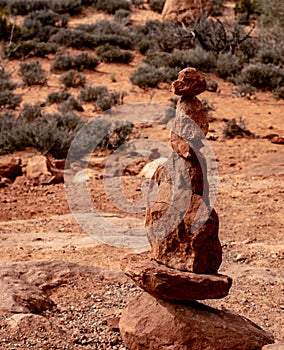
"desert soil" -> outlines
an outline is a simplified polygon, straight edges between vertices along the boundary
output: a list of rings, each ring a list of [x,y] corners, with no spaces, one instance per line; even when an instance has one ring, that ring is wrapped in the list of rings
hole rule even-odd
[[[229,295],[221,300],[204,302],[218,308],[234,311],[250,319],[264,329],[273,334],[276,340],[284,340],[284,216],[283,208],[284,186],[284,168],[283,145],[271,143],[265,136],[274,133],[284,135],[283,114],[284,101],[275,100],[271,93],[258,91],[253,96],[239,97],[234,86],[213,76],[206,76],[219,82],[218,93],[206,92],[198,97],[205,98],[216,108],[210,114],[210,129],[208,136],[210,146],[214,152],[218,167],[218,191],[214,206],[219,215],[220,223],[219,235],[223,249],[223,262],[219,272],[233,277],[233,285]],[[0,261],[11,261],[16,262],[55,259],[119,271],[120,259],[134,249],[107,245],[91,235],[77,223],[68,205],[64,184],[35,186],[24,177],[18,177],[14,183],[0,190]],[[43,334],[38,330],[27,329],[21,334],[9,332],[6,319],[11,316],[0,312],[0,349],[123,349],[124,345],[116,328],[108,327],[106,319],[119,315],[129,296],[140,291],[131,282],[116,280],[97,281],[95,275],[93,280],[82,280],[52,289],[51,297],[59,307],[44,316],[74,335],[70,338],[57,339],[51,331]],[[103,84],[112,90],[123,90],[128,92],[123,104],[146,102],[154,104],[169,105],[169,98],[173,96],[167,84],[146,92],[130,84],[129,75],[142,58],[138,53],[131,65],[100,64],[95,72],[86,72],[87,79],[95,85]],[[87,182],[94,207],[109,220],[118,220],[120,225],[127,227],[129,222],[143,222],[143,212],[133,215],[116,208],[107,198],[104,187],[104,163],[111,155],[97,152],[93,156],[92,174]],[[60,87],[57,76],[48,71],[52,58],[41,61],[50,76],[48,85],[41,88],[33,87],[23,90],[25,103],[43,102],[50,91],[58,91]],[[248,129],[255,134],[255,138],[239,138],[228,140],[223,138],[224,119],[240,118],[246,119]],[[132,140],[149,139],[168,144],[169,134],[168,129],[160,125],[142,125],[137,123]],[[134,160],[131,173],[122,176],[123,189],[130,200],[136,201],[141,198],[141,184],[144,180],[136,171]],[[24,163],[38,152],[31,149],[11,155],[20,157]],[[89,120],[97,116],[92,105],[86,105],[81,115]],[[137,9],[134,17],[138,21],[151,12]],[[18,62],[11,62],[8,67],[16,71]],[[95,298],[99,299],[96,314],[93,308]],[[0,161],[12,156],[1,156]],[[111,81],[114,73],[117,81]],[[79,93],[74,89],[73,94]]]

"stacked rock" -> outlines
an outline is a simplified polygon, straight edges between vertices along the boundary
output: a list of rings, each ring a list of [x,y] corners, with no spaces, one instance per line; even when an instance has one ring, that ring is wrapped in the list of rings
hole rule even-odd
[[[233,279],[217,273],[222,260],[222,252],[218,234],[219,222],[217,213],[210,205],[210,189],[208,184],[206,160],[201,151],[208,128],[208,120],[200,102],[196,96],[206,90],[206,80],[193,68],[186,68],[179,73],[178,78],[172,85],[173,92],[181,97],[177,105],[176,115],[171,134],[171,144],[173,151],[167,161],[158,167],[153,176],[148,195],[148,208],[146,212],[145,223],[152,252],[125,256],[121,263],[122,270],[140,287],[146,292],[140,297],[131,299],[122,314],[120,322],[120,331],[126,345],[131,349],[250,349],[255,347],[255,333],[258,342],[261,337],[261,346],[272,341],[255,326],[246,331],[237,326],[240,316],[223,313],[223,317],[230,325],[222,325],[231,339],[224,348],[219,342],[225,338],[217,324],[215,338],[220,338],[216,346],[206,338],[202,341],[198,335],[191,332],[194,323],[198,324],[201,334],[214,322],[221,319],[221,311],[213,309],[201,311],[200,306],[196,307],[196,300],[223,298],[228,294]],[[236,347],[243,333],[252,334],[248,347]],[[165,329],[171,324],[170,333]]]

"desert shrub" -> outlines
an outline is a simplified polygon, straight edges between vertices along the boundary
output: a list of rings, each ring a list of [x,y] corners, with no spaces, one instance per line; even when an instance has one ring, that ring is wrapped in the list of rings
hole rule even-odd
[[[58,51],[58,46],[56,43],[42,42],[38,42],[33,40],[24,41],[19,43],[11,43],[3,45],[3,52],[5,57],[12,59],[20,59],[22,60],[28,57],[38,57],[43,58],[50,54],[54,54]]]
[[[4,8],[7,7],[3,4],[4,5],[0,6],[0,28],[1,38],[3,41],[7,41],[10,39],[12,30],[13,30],[13,25],[9,20],[9,11],[6,9]]]
[[[67,72],[60,77],[60,81],[66,88],[71,87],[77,87],[84,86],[86,82],[86,80],[85,76],[78,72],[74,70],[71,70]]]
[[[240,62],[240,60],[237,56],[230,53],[220,53],[218,56],[216,64],[216,73],[222,78],[227,78],[231,76],[235,76],[237,74],[242,70],[242,66]]]
[[[29,12],[34,11],[46,10],[50,7],[47,0],[10,0],[8,3],[9,9],[13,15],[20,15],[24,16],[28,14]]]
[[[8,2],[8,6],[12,14],[25,16],[34,11],[39,11],[51,9],[55,12],[60,13],[68,13],[72,15],[80,13],[82,9],[81,0],[58,0],[54,1],[44,0],[11,0]]]
[[[67,13],[71,15],[74,15],[82,12],[82,7],[81,0],[55,0],[57,1],[53,1],[50,3],[52,11],[59,13]]]
[[[258,40],[258,49],[255,55],[255,61],[265,64],[284,65],[284,40],[282,35],[276,34],[272,32],[271,33],[263,30],[262,31]]]
[[[78,100],[72,96],[71,96],[66,100],[62,102],[62,103],[58,105],[58,111],[64,114],[75,110],[81,112],[85,111],[84,110],[82,106]]]
[[[65,54],[67,55],[59,55],[56,57],[55,58],[51,66],[51,70],[53,71],[60,70],[71,70],[73,67],[73,59],[71,55],[69,54]]]
[[[154,66],[149,65],[145,63],[142,63],[136,68],[132,74],[131,73],[130,79],[133,84],[138,86],[143,89],[151,88],[155,87],[161,82],[165,81],[165,73],[163,69],[161,68],[157,68]]]
[[[199,70],[205,71],[207,72],[214,71],[216,64],[216,60],[215,56],[211,52],[207,52],[198,46],[196,49],[192,49],[185,51],[177,50],[172,53],[160,52],[149,52],[143,61],[146,65],[151,65],[157,68],[162,67],[167,67],[172,68],[176,71],[180,70],[189,66],[194,67]]]
[[[134,56],[131,52],[122,50],[117,46],[113,46],[109,44],[104,45],[97,48],[96,52],[100,59],[105,62],[113,62],[129,64],[134,58]]]
[[[277,66],[270,64],[267,65],[263,64],[250,64],[242,70],[241,74],[237,77],[236,82],[238,84],[249,84],[257,88],[269,88],[270,90],[274,90],[283,86],[284,84],[284,69],[279,66]]]
[[[93,49],[97,47],[99,42],[100,42],[99,38],[84,31],[80,30],[69,29],[61,28],[59,31],[50,38],[50,41],[55,43],[61,46],[70,47],[80,50],[86,48]]]
[[[129,24],[130,22],[130,11],[122,9],[120,9],[116,11],[114,17],[114,21],[118,22],[119,24],[124,25],[124,26]]]
[[[245,120],[241,117],[237,120],[234,118],[225,122],[225,125],[223,129],[223,137],[231,139],[237,137],[252,137],[254,136],[247,128]]]
[[[117,10],[122,9],[126,10],[130,10],[130,2],[125,0],[97,0],[94,4],[94,6],[97,10],[105,12],[109,14],[114,14]]]
[[[284,86],[280,86],[276,88],[273,91],[274,94],[276,98],[284,99]]]
[[[223,22],[220,20],[212,18],[207,18],[203,17],[194,23],[194,32],[198,41],[202,48],[208,51],[212,51],[217,53],[222,52],[228,52],[235,53],[239,48],[242,43],[250,38],[250,31],[248,34],[243,27],[236,22]]]
[[[156,20],[150,20],[145,23],[145,25],[141,25],[131,26],[129,29],[131,36],[136,44],[136,48],[142,53],[145,53],[147,50],[171,52],[175,49],[185,50],[193,47],[193,37],[192,33],[187,30],[184,26],[179,25],[174,22],[169,21],[163,22]]]
[[[19,115],[19,118],[21,118],[29,122],[31,122],[38,118],[40,118],[42,115],[42,109],[38,103],[37,105],[37,103],[33,105],[31,104],[27,104],[25,103],[22,110]]]
[[[204,97],[201,101],[202,105],[202,108],[204,112],[208,115],[210,111],[214,111],[216,110],[215,106],[211,103],[205,98]]]
[[[16,124],[16,119],[15,115],[10,112],[5,112],[0,114],[0,155],[12,152],[14,150],[11,144],[10,140],[11,130],[14,130],[15,122]]]
[[[61,91],[59,92],[53,92],[49,94],[48,93],[47,100],[47,104],[51,105],[52,104],[58,104],[63,102],[67,100],[72,95],[67,91]]]
[[[0,92],[7,90],[12,90],[16,89],[18,85],[17,83],[12,81],[11,77],[12,77],[11,73],[8,72],[7,73],[3,67],[1,70],[0,68]]]
[[[221,16],[223,14],[224,8],[224,0],[213,0],[213,5],[211,15],[214,16]]]
[[[133,47],[134,38],[132,38],[130,32],[115,21],[104,20],[100,20],[92,24],[81,24],[76,27],[76,30],[82,31],[87,33],[93,36],[96,40],[97,46],[102,44],[108,43],[114,46],[118,46],[123,49],[132,49]]]
[[[165,2],[165,0],[152,0],[149,2],[149,6],[151,10],[155,12],[162,13]]]
[[[32,85],[41,85],[45,83],[47,79],[45,74],[40,63],[41,62],[35,61],[37,62],[26,62],[20,63],[19,70],[19,75],[20,75],[22,79],[24,84],[29,86]]]
[[[82,52],[82,53],[73,57],[73,65],[76,70],[81,71],[85,69],[94,70],[98,65],[100,61],[99,60],[97,57],[89,55],[88,52]]]
[[[259,21],[264,27],[270,30],[272,29],[275,33],[282,34],[283,36],[284,23],[284,19],[283,15],[284,11],[284,5],[283,1],[273,0],[268,1],[270,2],[263,0],[256,0],[254,1],[255,7],[255,11],[258,15]]]
[[[242,14],[243,19],[242,22],[246,23],[251,15],[255,13],[256,10],[255,3],[253,0],[239,0],[236,4],[234,10],[236,15],[237,14]]]
[[[0,108],[14,109],[19,106],[22,100],[22,95],[20,94],[16,94],[11,91],[0,91]]]
[[[88,86],[81,88],[79,95],[79,99],[83,101],[84,102],[95,102],[101,94],[102,95],[106,95],[108,92],[108,90],[106,86],[98,86],[88,85]]]

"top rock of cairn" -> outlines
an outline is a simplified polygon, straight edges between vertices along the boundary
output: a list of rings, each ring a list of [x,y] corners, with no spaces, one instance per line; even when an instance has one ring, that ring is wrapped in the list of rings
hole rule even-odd
[[[206,82],[205,78],[201,76],[202,75],[198,73],[195,68],[189,67],[188,67],[179,72],[178,79],[173,82],[171,87],[171,91],[175,94],[181,96],[192,97],[197,95],[205,91],[206,89]]]

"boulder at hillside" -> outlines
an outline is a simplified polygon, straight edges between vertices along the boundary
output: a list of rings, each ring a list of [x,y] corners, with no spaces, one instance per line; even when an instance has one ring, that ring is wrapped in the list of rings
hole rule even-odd
[[[12,181],[14,181],[17,176],[21,176],[22,175],[21,160],[20,158],[11,158],[9,159],[1,160],[0,165],[0,178],[7,178]]]
[[[162,14],[164,20],[183,22],[184,23],[189,24],[193,23],[198,19],[205,15],[206,17],[212,11],[213,1],[211,0],[202,0],[198,1],[192,0],[166,0],[165,3]]]
[[[133,297],[123,311],[120,321],[120,332],[126,346],[131,350],[141,350],[145,349],[150,350],[198,350],[202,349],[211,350],[261,350],[263,346],[274,341],[272,336],[247,319],[232,312],[218,310],[199,303],[178,303],[168,302],[157,299],[146,293],[137,297]]]

